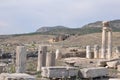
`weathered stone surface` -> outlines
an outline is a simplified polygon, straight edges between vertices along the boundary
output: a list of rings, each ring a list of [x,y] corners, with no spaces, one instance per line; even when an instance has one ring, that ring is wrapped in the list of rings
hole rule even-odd
[[[91,59],[93,57],[91,52],[91,48],[88,44],[88,46],[86,46],[86,58]]]
[[[41,71],[41,67],[47,66],[46,65],[46,58],[47,50],[47,46],[39,46],[38,55],[38,60],[37,71]]]
[[[0,73],[4,72],[5,71],[5,67],[8,66],[4,63],[0,63]]]
[[[111,61],[106,63],[109,68],[117,68],[117,66],[119,63],[119,61]]]
[[[112,57],[112,32],[113,31],[109,30],[108,35],[108,50],[107,48],[108,52],[108,57],[107,55],[108,59],[111,59]]]
[[[98,77],[107,76],[108,74],[108,69],[104,67],[95,67],[91,68],[86,68],[80,69],[79,74],[80,77],[83,78],[93,78]]]
[[[15,73],[11,74],[7,73],[4,73],[0,74],[0,80],[36,80],[35,77],[32,76],[24,73]]]
[[[27,55],[26,48],[23,46],[17,46],[16,51],[16,72],[19,73],[24,73],[26,70],[26,53]]]
[[[67,77],[76,76],[78,72],[78,70],[77,69],[73,67],[60,66],[57,66],[53,67],[42,67],[42,74],[41,72],[42,77],[53,78],[60,78]]]
[[[56,51],[56,59],[61,59],[62,58],[62,54],[58,48]]]
[[[47,67],[51,66],[55,66],[55,54],[52,50],[51,52],[47,53],[46,61],[46,65]]]
[[[120,46],[117,46],[116,49],[116,53],[119,54],[120,52]]]
[[[99,46],[98,45],[94,45],[94,58],[99,58]]]
[[[97,66],[101,67],[105,67],[107,64],[106,65],[106,60],[100,60],[102,61],[98,61]]]
[[[117,65],[117,70],[120,71],[120,65]]]

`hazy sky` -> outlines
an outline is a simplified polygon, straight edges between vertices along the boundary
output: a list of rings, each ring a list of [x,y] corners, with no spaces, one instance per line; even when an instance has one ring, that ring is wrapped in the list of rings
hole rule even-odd
[[[91,22],[106,20],[109,20],[120,19],[120,0],[0,0],[0,34],[5,34],[22,33],[33,32],[37,29],[43,26],[52,26],[61,25],[69,27],[80,27]]]

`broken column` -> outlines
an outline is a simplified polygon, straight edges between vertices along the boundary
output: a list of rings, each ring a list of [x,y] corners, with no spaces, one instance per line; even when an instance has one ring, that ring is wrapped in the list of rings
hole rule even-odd
[[[112,32],[113,31],[109,30],[108,35],[108,59],[111,59],[112,57]]]
[[[39,46],[38,53],[38,60],[37,71],[41,71],[41,67],[47,66],[46,65],[46,58],[47,50],[47,46]]]
[[[56,59],[61,59],[62,55],[59,49],[57,49],[56,52]]]
[[[26,48],[23,46],[17,46],[16,51],[16,72],[19,73],[24,73],[26,69]]]
[[[46,61],[46,65],[47,67],[51,66],[55,66],[55,54],[52,50],[51,52],[47,53]]]
[[[86,58],[91,59],[92,57],[91,51],[91,47],[89,45],[87,46],[86,47]]]
[[[99,58],[99,46],[98,45],[94,45],[94,58]]]
[[[106,21],[104,22],[103,23],[102,36],[102,43],[101,54],[101,58],[106,58],[106,30],[108,26],[108,22]]]

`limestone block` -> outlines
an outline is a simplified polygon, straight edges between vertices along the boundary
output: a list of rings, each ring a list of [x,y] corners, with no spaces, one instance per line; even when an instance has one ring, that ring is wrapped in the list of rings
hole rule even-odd
[[[109,61],[111,62],[107,62],[107,66],[110,68],[117,68],[117,66],[119,63],[119,61]]]
[[[93,78],[98,77],[107,76],[108,74],[108,69],[104,67],[94,67],[92,68],[86,68],[80,69],[79,76],[82,78]]]
[[[36,80],[35,77],[32,76],[24,73],[15,73],[11,74],[7,73],[4,73],[0,74],[0,80]]]
[[[42,74],[41,72],[42,77],[53,78],[62,78],[67,77],[76,76],[78,72],[78,70],[77,69],[73,67],[59,66],[56,66],[52,67],[42,67]]]
[[[77,69],[74,67],[66,67],[67,71],[68,71],[68,75],[69,77],[73,76],[77,76],[78,74],[78,69]]]

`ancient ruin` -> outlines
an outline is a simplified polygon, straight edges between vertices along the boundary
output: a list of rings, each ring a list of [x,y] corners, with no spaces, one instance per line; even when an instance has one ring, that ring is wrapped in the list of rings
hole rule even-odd
[[[110,59],[112,58],[112,28],[111,30],[110,25],[108,21],[104,21],[103,23],[102,34],[102,43],[101,54],[101,58],[105,58]],[[107,31],[108,33],[108,47],[107,44]]]
[[[120,80],[119,78],[110,78],[110,70],[114,70],[118,73],[120,73],[116,71],[120,71],[120,58],[119,60],[120,54],[120,46],[116,46],[115,50],[112,45],[112,30],[110,26],[110,22],[106,21],[105,21],[101,24],[103,24],[102,31],[102,46],[100,42],[100,44],[92,44],[94,45],[88,44],[83,47],[79,46],[72,47],[74,45],[66,46],[62,44],[57,43],[53,45],[48,42],[48,45],[52,45],[50,46],[46,46],[46,44],[42,43],[35,45],[37,44],[32,44],[32,46],[29,46],[29,44],[22,46],[17,46],[16,49],[16,53],[14,50],[12,54],[8,53],[4,54],[0,48],[0,57],[5,57],[7,56],[7,58],[3,59],[1,58],[0,69],[0,80]],[[114,54],[118,56],[117,58],[112,55]],[[62,37],[59,37],[62,39],[59,39],[63,41]],[[29,56],[28,54],[33,54]],[[113,53],[113,48],[114,50],[114,52]],[[28,51],[31,50],[31,52]],[[15,67],[15,72],[14,70]],[[10,58],[9,56],[10,54]]]

